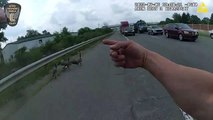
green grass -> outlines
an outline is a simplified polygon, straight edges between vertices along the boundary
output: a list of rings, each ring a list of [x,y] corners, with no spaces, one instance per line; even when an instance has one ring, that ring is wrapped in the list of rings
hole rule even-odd
[[[49,74],[51,74],[50,73],[54,65],[55,64],[62,60],[62,59],[66,59],[68,57],[74,56],[78,54],[78,51],[82,51],[86,49],[94,46],[101,42],[98,40],[94,42],[84,46],[63,56],[62,57],[57,59],[46,65],[33,72],[21,79],[17,82],[5,90],[0,93],[0,107],[4,105],[9,102],[9,101],[18,99],[24,97],[23,92],[23,90],[30,86],[34,85],[37,82]],[[37,89],[34,91],[30,91],[32,96],[39,92],[42,88],[50,82],[52,78],[51,79],[51,75],[48,76],[50,77],[47,77],[47,81],[46,79],[43,85],[37,86]]]
[[[207,37],[211,38],[210,37],[209,32],[208,31],[200,30],[198,31],[200,36]]]
[[[26,76],[8,88],[2,92],[0,94],[0,106],[4,105],[5,104],[9,101],[12,100],[17,99],[23,96],[22,91],[20,91],[24,89],[28,86],[31,86],[32,85],[39,80],[43,79],[41,78],[48,74],[50,69],[51,69],[51,65],[47,65],[43,67]]]

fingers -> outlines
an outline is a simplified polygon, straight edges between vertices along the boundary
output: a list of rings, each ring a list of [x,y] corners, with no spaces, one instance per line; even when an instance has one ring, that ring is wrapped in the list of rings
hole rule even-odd
[[[110,46],[110,49],[115,50],[123,49],[127,48],[130,43],[129,41],[119,41],[121,42],[117,42],[117,43]]]
[[[103,40],[103,42],[102,40],[103,44],[111,46],[110,47],[110,49],[115,50],[121,49],[121,48],[125,49],[130,43],[130,41],[121,41],[107,40]]]
[[[122,52],[110,50],[110,56],[114,59],[125,59],[125,58],[124,54],[119,54]]]
[[[125,56],[124,55],[120,55],[116,52],[115,51],[111,51],[111,54],[110,55],[112,59],[113,62],[114,60],[115,66],[119,67],[123,67],[125,64]]]
[[[112,59],[115,63],[115,66],[120,67],[125,67],[126,60],[124,59],[126,59],[125,54],[125,49],[132,43],[129,41],[119,41],[107,40],[103,40],[103,44],[108,45],[109,45],[110,49],[110,55]]]
[[[116,51],[112,50],[110,50],[110,56],[113,56],[111,55],[115,56],[120,55],[124,55],[125,54],[125,50],[124,49],[120,49]]]
[[[111,50],[110,51],[110,56],[114,58],[117,58],[118,54],[118,52]]]
[[[121,56],[113,57],[112,56],[112,60],[115,62],[120,62],[125,61],[125,56],[123,55],[119,55]]]
[[[125,54],[125,50],[122,48],[118,50],[118,54],[120,55]]]
[[[103,44],[108,45],[113,45],[117,43],[117,41],[111,40],[103,40],[103,42],[102,40]]]

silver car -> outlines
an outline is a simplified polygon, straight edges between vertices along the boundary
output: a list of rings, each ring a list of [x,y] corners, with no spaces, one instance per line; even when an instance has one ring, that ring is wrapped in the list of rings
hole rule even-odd
[[[163,29],[160,27],[156,25],[152,25],[154,26],[150,26],[147,28],[148,32],[149,35],[153,35],[158,34],[163,35]]]
[[[132,26],[128,26],[130,27],[125,28],[124,33],[125,36],[129,36],[130,35],[135,36],[135,34],[134,27]]]

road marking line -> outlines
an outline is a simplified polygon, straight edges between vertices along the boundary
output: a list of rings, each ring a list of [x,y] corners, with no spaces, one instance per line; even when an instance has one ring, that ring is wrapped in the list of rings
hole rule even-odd
[[[122,35],[128,42],[129,40],[129,38],[123,35]]]
[[[194,120],[190,115],[185,112],[180,108],[179,108],[182,113],[185,120]]]

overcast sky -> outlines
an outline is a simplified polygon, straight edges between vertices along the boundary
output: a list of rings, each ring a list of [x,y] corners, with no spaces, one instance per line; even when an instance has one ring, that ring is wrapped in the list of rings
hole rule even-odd
[[[134,11],[134,3],[137,2],[161,2],[159,3],[166,2],[178,2],[183,1],[183,3],[192,2],[192,1],[200,3],[202,1],[209,7],[209,11],[213,11],[213,3],[210,3],[211,0],[145,0],[102,0],[11,0],[8,2],[15,2],[21,4],[22,9],[18,25],[14,27],[8,26],[6,30],[4,30],[5,36],[9,39],[7,43],[9,42],[16,41],[17,36],[25,35],[27,29],[35,29],[40,32],[45,29],[51,32],[58,31],[63,27],[66,26],[68,27],[70,31],[77,31],[79,28],[87,26],[93,28],[103,25],[103,23],[107,23],[111,25],[115,24],[119,24],[123,20],[127,20],[132,23],[138,21],[136,20],[142,19],[148,22],[158,22],[168,17],[172,17],[173,12],[138,12]],[[191,8],[189,11],[190,14],[196,14],[201,18],[206,17],[210,17],[210,12],[207,14],[198,14],[196,8]],[[3,46],[6,44],[4,42]]]

